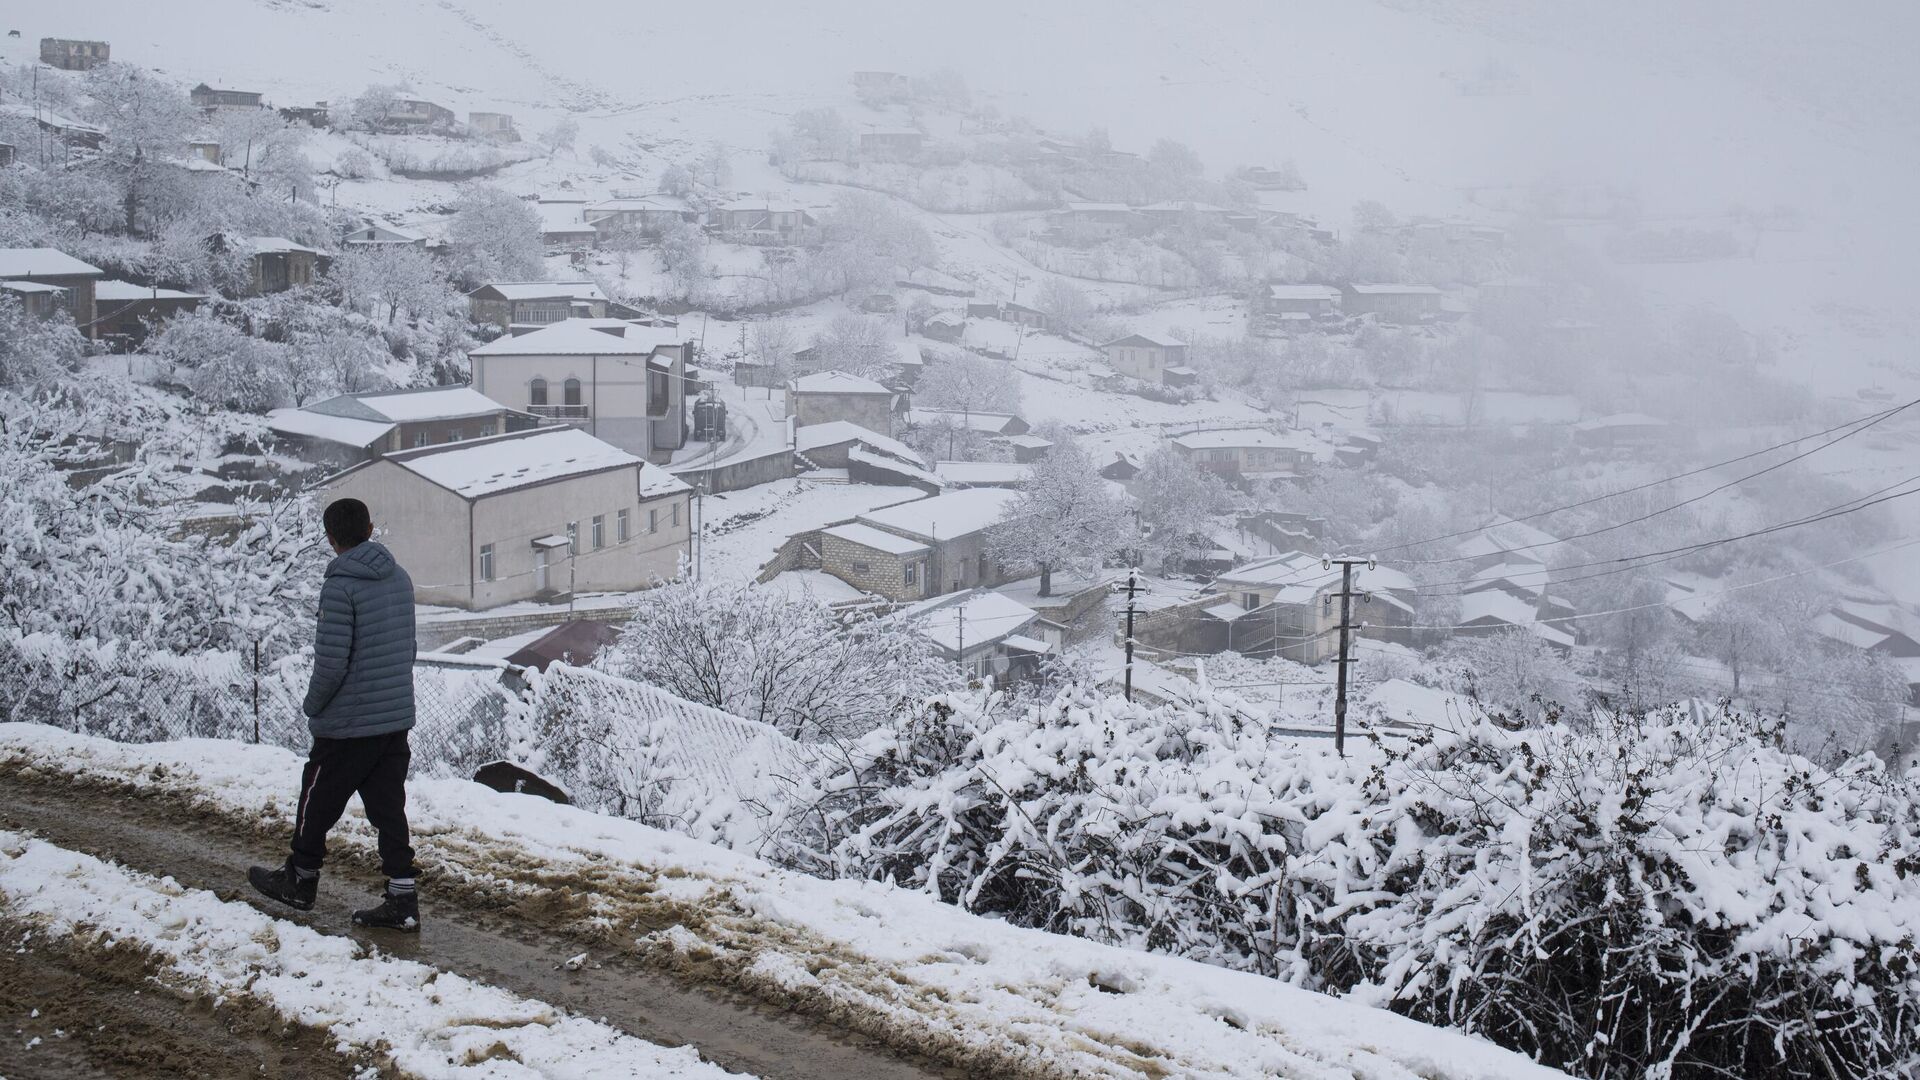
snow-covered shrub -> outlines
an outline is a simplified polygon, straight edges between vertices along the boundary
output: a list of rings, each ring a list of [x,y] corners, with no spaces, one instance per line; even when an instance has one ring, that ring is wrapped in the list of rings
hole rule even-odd
[[[914,720],[876,731],[857,744],[816,807],[825,838],[793,855],[818,871],[891,880],[1028,925],[1245,968],[1332,992],[1347,992],[1427,1021],[1471,1030],[1584,1076],[1891,1075],[1920,1061],[1920,980],[1915,941],[1920,889],[1920,774],[1890,777],[1870,758],[1830,771],[1776,748],[1776,733],[1732,714],[1702,722],[1676,712],[1583,727],[1555,724],[1513,731],[1487,719],[1421,739],[1402,752],[1366,747],[1345,760],[1274,743],[1259,720],[1212,701],[1153,708],[1074,690],[1037,709],[996,716],[975,701],[943,698]]]

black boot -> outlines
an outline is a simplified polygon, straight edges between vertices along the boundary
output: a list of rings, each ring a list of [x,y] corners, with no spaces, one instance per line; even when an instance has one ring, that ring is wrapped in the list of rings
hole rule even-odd
[[[393,930],[405,933],[417,933],[420,929],[417,894],[411,891],[399,893],[387,889],[383,895],[381,903],[376,907],[354,911],[352,918],[353,925],[360,927]]]
[[[266,896],[301,911],[313,909],[317,893],[318,873],[305,877],[297,873],[290,862],[280,868],[270,870],[259,866],[249,867],[248,880],[257,891]]]

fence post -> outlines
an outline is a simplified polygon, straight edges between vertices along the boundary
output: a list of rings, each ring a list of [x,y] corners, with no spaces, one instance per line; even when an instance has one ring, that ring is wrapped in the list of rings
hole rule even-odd
[[[260,741],[260,659],[261,647],[260,642],[257,638],[253,644],[252,675],[252,705],[253,727],[253,742],[258,745]]]

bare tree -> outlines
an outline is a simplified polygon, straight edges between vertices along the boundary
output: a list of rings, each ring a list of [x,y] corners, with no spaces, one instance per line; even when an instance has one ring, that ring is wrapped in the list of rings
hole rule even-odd
[[[1037,569],[1040,579],[1039,596],[1050,596],[1053,572],[1063,569],[1085,574],[1095,573],[1112,554],[1130,545],[1135,531],[1124,506],[1112,495],[1087,454],[1072,440],[1059,441],[1036,468],[1031,482],[990,535],[989,545],[992,556],[1005,566]]]

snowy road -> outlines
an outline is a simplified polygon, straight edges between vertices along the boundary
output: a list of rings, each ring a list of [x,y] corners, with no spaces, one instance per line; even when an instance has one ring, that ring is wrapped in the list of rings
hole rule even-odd
[[[548,1003],[653,1044],[697,1046],[702,1057],[729,1070],[770,1078],[857,1080],[957,1075],[917,1065],[870,1041],[634,966],[542,927],[543,911],[461,903],[454,886],[427,895],[428,930],[417,939],[371,938],[391,961],[454,972],[483,991],[508,992],[535,1003]],[[112,860],[138,871],[170,876],[186,888],[209,890],[221,900],[244,900],[243,867],[266,857],[262,842],[209,815],[192,815],[158,800],[95,791],[80,799],[61,784],[31,781],[14,774],[0,778],[0,829],[31,833],[47,842],[31,850],[45,860],[54,849]],[[309,1030],[290,1038],[233,1036],[232,1060],[209,1067],[206,1076],[249,1075],[264,1061],[279,1075],[347,1075],[326,1070],[346,1057],[303,1055],[312,1072],[281,1072],[275,1047],[328,1046],[326,1037]],[[329,874],[316,909],[308,915],[275,909],[273,923],[310,927],[326,940],[345,939],[350,907],[367,899],[376,885],[348,871]],[[0,1075],[84,1075],[117,1074],[108,1064],[127,1047],[120,1033],[73,1033],[58,1049],[93,1065],[68,1072],[48,1057],[27,1057],[33,1072],[0,1068]],[[141,984],[142,965],[122,962],[118,967],[79,966],[75,978],[91,982],[103,1000],[131,1001]],[[571,971],[563,963],[586,949],[591,961]],[[204,1026],[219,1030],[225,1023],[200,1011]],[[55,966],[75,967],[65,952],[54,952]],[[170,1028],[164,1012],[150,1022],[157,1028]],[[536,1075],[590,1075],[565,1069]],[[0,1018],[18,1029],[23,1018],[9,1015]]]

